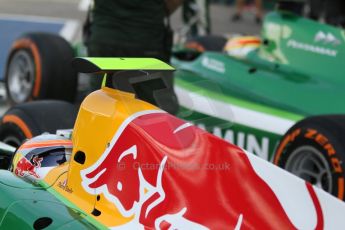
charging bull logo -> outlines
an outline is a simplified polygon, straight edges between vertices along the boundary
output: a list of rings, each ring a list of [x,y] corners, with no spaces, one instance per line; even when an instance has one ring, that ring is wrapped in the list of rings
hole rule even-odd
[[[35,177],[36,178],[40,178],[38,174],[36,173],[36,169],[41,167],[41,161],[44,159],[37,156],[36,156],[32,158],[32,162],[27,159],[24,157],[23,156],[17,164],[15,170],[15,174],[18,176],[23,177],[26,175],[31,175]]]
[[[246,229],[260,226],[260,229],[296,229],[285,212],[277,197],[269,186],[254,171],[247,156],[241,149],[218,138],[169,114],[159,111],[143,111],[128,118],[119,128],[109,146],[97,162],[90,167],[81,171],[82,185],[86,191],[92,194],[102,194],[117,207],[124,217],[134,217],[132,222],[149,229]],[[322,221],[318,221],[318,228],[322,226]],[[219,167],[225,164],[228,167]]]

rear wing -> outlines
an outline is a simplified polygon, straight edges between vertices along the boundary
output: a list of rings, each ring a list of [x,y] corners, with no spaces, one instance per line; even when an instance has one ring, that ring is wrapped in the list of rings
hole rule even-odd
[[[81,57],[73,59],[72,66],[79,72],[84,73],[95,73],[104,75],[102,86],[108,87],[135,94],[136,98],[146,101],[152,104],[156,105],[164,110],[174,113],[178,110],[178,103],[173,88],[172,72],[174,68],[164,62],[154,58],[118,58]]]
[[[145,71],[172,71],[175,69],[166,63],[155,58],[124,58],[90,57],[77,57],[72,62],[73,67],[79,72],[84,73],[111,73],[119,71],[134,71],[138,70]]]

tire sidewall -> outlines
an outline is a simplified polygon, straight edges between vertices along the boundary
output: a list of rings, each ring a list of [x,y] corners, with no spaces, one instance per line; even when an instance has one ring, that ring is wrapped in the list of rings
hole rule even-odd
[[[27,139],[29,137],[26,137],[23,131],[16,124],[9,122],[8,123],[4,123],[0,125],[0,140],[5,143],[15,147],[19,147],[23,140]],[[14,138],[15,140],[15,141],[13,140]]]
[[[17,137],[21,141],[28,139],[46,132],[49,133],[56,133],[56,130],[61,129],[72,129],[77,115],[78,110],[76,106],[67,102],[54,100],[41,100],[17,105],[9,109],[3,116],[0,123],[0,141],[2,141],[9,136]]]
[[[8,84],[9,66],[15,54],[21,50],[27,51],[32,59],[34,67],[34,80],[30,95],[26,99],[24,102],[41,99],[55,99],[73,102],[77,93],[78,75],[77,73],[70,64],[75,55],[73,50],[69,43],[61,37],[57,35],[46,33],[28,33],[16,40],[13,44],[6,64],[5,79],[5,84],[10,103],[13,104],[19,104],[11,98],[10,90]]]
[[[326,161],[331,171],[332,181],[331,193],[335,196],[344,201],[344,184],[345,178],[344,167],[342,163],[345,159],[341,153],[345,153],[345,149],[339,140],[333,133],[318,125],[306,122],[306,123],[297,124],[288,131],[284,136],[277,148],[274,159],[274,164],[285,169],[287,161],[293,152],[298,148],[302,146],[309,146],[314,148],[320,152]]]

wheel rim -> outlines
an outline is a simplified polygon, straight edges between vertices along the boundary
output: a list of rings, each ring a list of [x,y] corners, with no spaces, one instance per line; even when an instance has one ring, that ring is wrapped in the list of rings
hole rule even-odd
[[[8,86],[9,94],[12,100],[16,103],[21,103],[26,101],[30,96],[34,85],[35,79],[35,72],[34,63],[32,58],[30,54],[25,50],[20,50],[14,54],[12,60],[10,61],[8,74],[8,78],[7,82]]]
[[[315,148],[311,146],[301,146],[293,151],[286,163],[285,169],[290,172],[301,178],[322,189],[330,193],[332,192],[332,177],[330,168],[327,161],[321,152]]]

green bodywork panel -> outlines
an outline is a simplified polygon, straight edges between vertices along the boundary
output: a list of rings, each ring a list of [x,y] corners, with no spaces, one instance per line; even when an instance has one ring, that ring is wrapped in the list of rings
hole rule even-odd
[[[45,229],[97,229],[96,227],[86,220],[84,214],[83,214],[77,210],[67,206],[46,190],[41,185],[35,185],[30,182],[16,176],[12,173],[6,170],[0,170],[0,189],[1,193],[0,200],[0,215],[1,219],[0,224],[0,229],[33,229],[33,226],[36,220],[40,218],[47,217],[52,219],[52,223]]]
[[[171,63],[177,70],[175,74],[175,82],[176,86],[203,96],[251,110],[296,122],[309,115],[345,114],[345,89],[345,80],[342,69],[345,62],[345,41],[344,30],[291,14],[279,12],[272,12],[265,17],[261,37],[262,42],[259,48],[250,52],[243,58],[236,58],[221,52],[203,52],[191,59],[180,58],[177,49]],[[233,120],[231,128],[223,127],[223,133],[231,129],[236,137],[240,132],[256,136],[258,142],[265,137],[269,138],[269,155],[271,156],[280,135],[269,133],[263,130],[256,130],[252,127],[238,124]],[[194,121],[195,117],[189,116],[186,120]],[[197,116],[201,115],[200,111],[196,111]],[[208,126],[207,130],[214,129]],[[208,116],[204,114],[200,116]]]
[[[308,19],[291,15],[286,15],[274,12],[270,14],[265,18],[262,35],[262,39],[268,45],[262,44],[259,49],[249,53],[245,59],[240,60],[223,53],[211,52],[205,52],[192,61],[186,61],[175,58],[171,62],[177,69],[175,76],[177,80],[194,84],[199,81],[211,81],[217,85],[224,97],[233,97],[250,102],[302,116],[324,114],[345,113],[344,89],[345,81],[342,70],[345,59],[344,31],[328,25],[318,23]],[[333,35],[338,42],[326,42],[326,38],[315,42],[315,37],[320,32]],[[304,48],[303,44],[311,45]]]

